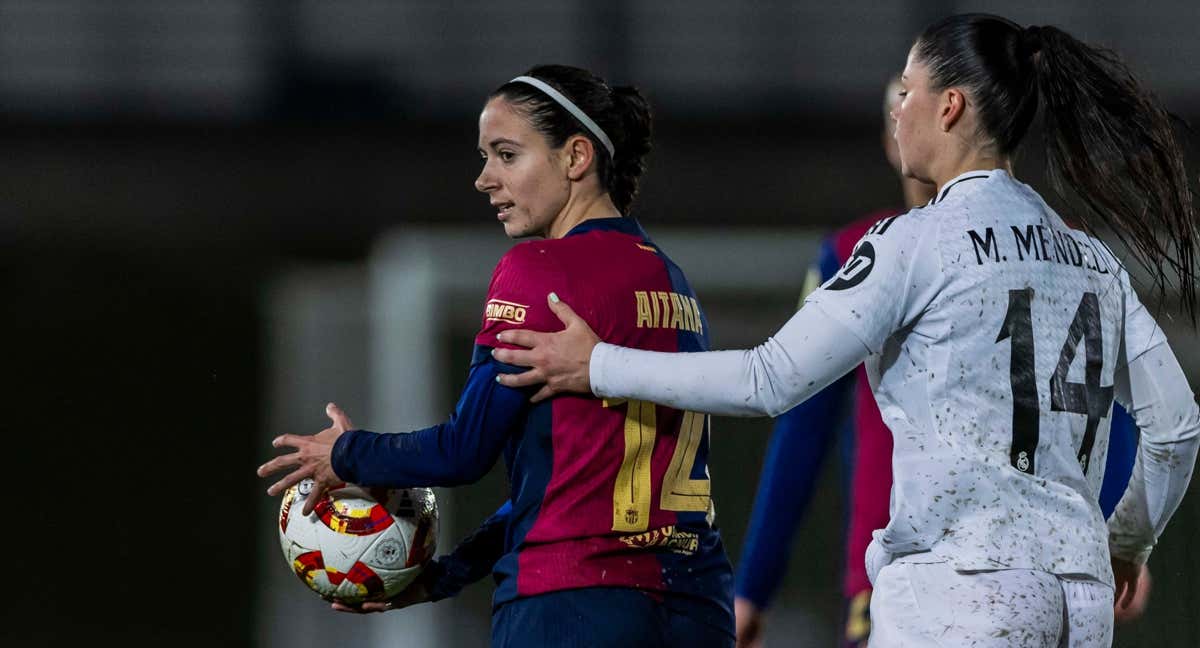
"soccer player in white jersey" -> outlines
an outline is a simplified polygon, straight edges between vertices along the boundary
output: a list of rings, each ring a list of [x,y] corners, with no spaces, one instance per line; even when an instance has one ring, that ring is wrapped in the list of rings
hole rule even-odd
[[[892,502],[888,526],[876,531],[866,559],[874,589],[871,646],[1104,646],[1112,643],[1113,605],[1138,591],[1137,575],[1187,488],[1200,442],[1200,411],[1163,333],[1133,290],[1125,267],[1091,231],[1106,230],[1123,239],[1159,282],[1177,274],[1184,308],[1195,322],[1194,248],[1197,234],[1187,181],[1168,115],[1112,52],[1088,46],[1055,27],[1023,28],[996,15],[955,15],[927,27],[911,48],[903,78],[905,98],[894,114],[903,172],[940,188],[930,205],[878,223],[862,238],[850,260],[771,338],[752,350],[667,355],[602,344],[585,323],[551,293],[550,304],[568,326],[561,332],[506,331],[504,340],[530,349],[498,351],[498,360],[532,369],[499,379],[509,385],[545,384],[536,398],[576,390],[722,415],[777,416],[865,360],[880,410],[894,437]],[[1080,230],[1069,227],[1031,188],[1012,177],[1012,156],[1037,113],[1042,113],[1051,177],[1081,199]],[[1133,415],[1142,435],[1133,475],[1113,517],[1105,524],[1098,502],[1114,397]],[[629,318],[638,316],[630,295]]]

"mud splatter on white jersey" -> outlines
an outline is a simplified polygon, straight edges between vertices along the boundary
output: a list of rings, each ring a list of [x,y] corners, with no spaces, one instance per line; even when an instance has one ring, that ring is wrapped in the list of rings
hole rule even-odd
[[[850,329],[872,352],[867,367],[881,412],[894,437],[891,520],[880,540],[894,554],[929,550],[958,569],[1034,568],[1060,574],[1087,574],[1111,584],[1107,529],[1097,502],[1106,457],[1115,369],[1165,340],[1131,288],[1126,273],[1101,241],[1066,226],[1034,191],[1002,171],[972,172],[950,181],[934,202],[901,218],[881,220],[863,239],[840,272],[807,299]]]

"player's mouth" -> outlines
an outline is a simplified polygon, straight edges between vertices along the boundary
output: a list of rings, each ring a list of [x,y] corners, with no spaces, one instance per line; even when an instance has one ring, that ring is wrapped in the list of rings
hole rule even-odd
[[[509,215],[514,205],[512,202],[495,202],[491,205],[497,209],[497,216],[498,220],[504,221]]]

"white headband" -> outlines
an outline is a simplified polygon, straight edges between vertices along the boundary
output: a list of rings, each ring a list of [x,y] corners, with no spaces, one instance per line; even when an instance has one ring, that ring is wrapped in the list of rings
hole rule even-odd
[[[509,83],[524,83],[536,87],[563,107],[579,121],[600,140],[610,154],[610,157],[615,157],[615,148],[612,142],[605,132],[573,102],[549,85],[539,79],[528,76],[519,76],[512,79]]]

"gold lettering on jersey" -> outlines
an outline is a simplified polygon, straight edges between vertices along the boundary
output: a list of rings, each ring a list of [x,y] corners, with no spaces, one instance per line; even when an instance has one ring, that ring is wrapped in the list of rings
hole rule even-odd
[[[628,546],[643,549],[662,547],[683,555],[693,555],[699,550],[699,534],[678,530],[674,525],[670,525],[639,534],[619,537],[620,541]]]
[[[670,302],[669,293],[665,291],[658,291],[653,293],[657,299],[655,300],[660,304],[660,308],[662,316],[659,325],[660,328],[667,328],[670,320]]]
[[[672,315],[669,327],[678,330],[684,328],[683,312],[683,308],[680,301],[680,296],[674,292],[668,293],[672,308]]]
[[[690,296],[668,291],[634,291],[637,316],[637,328],[663,328],[690,331],[694,333],[703,333],[703,325],[698,303]]]
[[[486,321],[500,321],[513,324],[522,324],[525,322],[528,306],[526,305],[495,299],[488,301],[485,307],[485,317]]]
[[[652,315],[650,301],[645,291],[636,291],[635,295],[637,303],[637,328],[653,328],[655,319]]]
[[[645,531],[649,527],[651,506],[651,457],[657,434],[656,404],[644,401],[628,401],[624,427],[624,456],[615,480],[613,500],[613,521],[612,530],[625,533]]]

